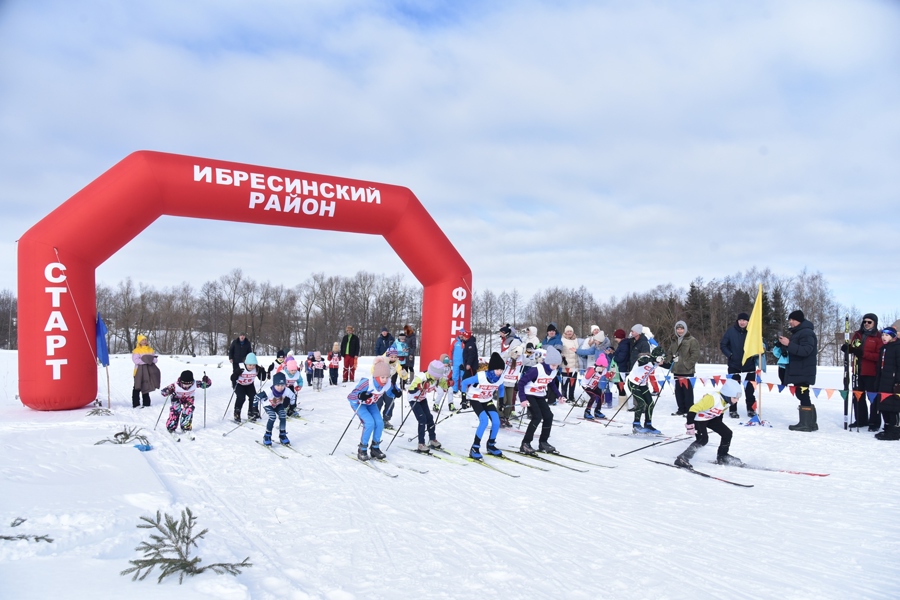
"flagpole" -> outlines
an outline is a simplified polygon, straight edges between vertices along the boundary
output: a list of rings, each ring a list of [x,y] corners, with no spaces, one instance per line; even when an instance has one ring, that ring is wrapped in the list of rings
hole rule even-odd
[[[107,408],[109,409],[111,408],[110,391],[110,384],[109,369],[108,365],[105,367],[107,379],[108,395],[108,403]]]

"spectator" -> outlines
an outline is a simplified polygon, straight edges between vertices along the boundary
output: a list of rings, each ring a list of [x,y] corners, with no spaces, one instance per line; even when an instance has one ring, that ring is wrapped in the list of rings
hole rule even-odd
[[[627,396],[623,379],[628,373],[630,369],[628,367],[630,360],[632,338],[628,337],[623,329],[616,329],[614,333],[614,341],[615,349],[612,355],[611,371],[615,366],[615,375],[612,382],[617,384],[619,394],[618,407],[621,407],[627,400]]]
[[[343,367],[342,382],[355,382],[355,371],[360,353],[360,342],[359,337],[354,334],[354,328],[348,325],[345,330],[346,332],[341,341],[340,346],[340,353],[343,360]]]
[[[479,364],[476,337],[467,331],[462,352],[463,368],[462,379],[466,379],[476,376],[479,370]],[[462,391],[461,410],[467,409],[469,405],[466,395],[466,389],[461,382],[460,387]]]
[[[815,383],[817,366],[817,352],[818,348],[817,337],[812,323],[805,319],[804,313],[800,310],[795,310],[790,313],[788,321],[789,331],[793,334],[790,339],[782,335],[779,340],[787,349],[790,359],[786,367],[786,384],[795,386],[795,395],[800,402],[799,411],[799,424],[789,426],[789,430],[810,432],[818,430],[816,408],[811,402],[809,394],[809,387]]]
[[[383,327],[376,341],[375,350],[375,356],[381,356],[385,354],[388,348],[392,346],[394,342],[394,337],[390,333],[387,327]]]
[[[232,385],[237,377],[238,371],[242,370],[239,364],[243,363],[248,355],[253,352],[252,345],[247,336],[246,332],[242,332],[232,342],[229,348],[228,356],[233,368]]]
[[[562,387],[561,391],[564,399],[574,404],[575,400],[575,391],[578,374],[578,357],[577,352],[581,343],[577,338],[572,326],[567,325],[564,330],[563,336],[561,340],[562,345],[561,353],[562,357],[561,374]]]
[[[406,368],[409,373],[412,374],[416,372],[415,367],[415,359],[417,352],[417,335],[415,330],[410,323],[404,326],[404,331],[406,335],[406,340],[408,348],[408,352],[406,364]]]
[[[158,358],[154,350],[150,345],[146,336],[139,334],[137,338],[137,342],[132,354],[132,359],[135,366],[133,373],[134,384],[132,396],[133,408],[141,407],[140,400],[143,400],[143,407],[151,406],[149,392],[159,389],[161,382],[161,374],[156,364]]]
[[[749,316],[746,312],[742,312],[737,315],[736,323],[725,332],[720,342],[720,349],[727,359],[728,374],[732,375],[732,379],[740,382],[742,373],[746,373],[744,380],[744,387],[747,411],[749,417],[755,416],[755,383],[757,360],[756,356],[750,357],[745,362],[743,354],[749,320]],[[737,403],[731,403],[729,414],[730,418],[739,418]]]
[[[884,418],[884,431],[876,434],[876,439],[883,440],[900,440],[900,386],[900,343],[897,331],[893,326],[882,329],[882,339],[883,343],[876,382],[876,389],[877,393],[875,402]]]
[[[872,313],[867,313],[863,317],[859,330],[854,333],[850,340],[849,350],[853,356],[853,371],[854,375],[853,384],[853,390],[864,392],[858,399],[853,398],[853,404],[855,419],[848,427],[868,427],[870,431],[879,431],[881,423],[881,419],[878,409],[880,405],[877,399],[873,401],[871,415],[868,412],[868,402],[866,393],[876,392],[876,382],[883,343],[883,336],[878,328],[878,317]]]
[[[694,390],[691,381],[695,374],[696,364],[699,358],[700,348],[698,340],[689,334],[687,324],[683,321],[677,321],[674,328],[676,337],[669,349],[668,355],[669,363],[661,365],[665,368],[669,368],[674,376],[675,397],[677,408],[676,416],[688,416],[689,410],[694,403]]]

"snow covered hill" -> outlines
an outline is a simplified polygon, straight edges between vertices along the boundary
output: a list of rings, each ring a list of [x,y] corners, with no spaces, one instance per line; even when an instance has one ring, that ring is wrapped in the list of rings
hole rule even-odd
[[[534,461],[547,472],[497,460],[491,463],[514,478],[473,463],[439,460],[410,453],[416,423],[411,417],[387,453],[389,478],[351,459],[360,432],[353,423],[334,455],[329,455],[353,415],[345,398],[351,388],[338,386],[300,393],[305,421],[289,420],[289,434],[297,453],[281,449],[283,460],[259,445],[263,429],[248,424],[225,436],[235,425],[223,418],[230,393],[226,358],[162,357],[159,365],[167,385],[185,368],[210,375],[214,384],[195,412],[196,441],[176,442],[164,432],[165,415],[153,429],[164,403],[156,391],[149,409],[131,409],[131,357],[113,356],[110,372],[112,416],[90,416],[91,407],[67,412],[36,412],[17,401],[17,352],[0,351],[0,474],[0,535],[48,535],[54,542],[0,541],[0,595],[4,598],[156,598],[497,599],[898,598],[897,565],[900,560],[897,467],[900,444],[875,440],[870,432],[844,432],[841,396],[818,398],[819,432],[791,433],[786,426],[797,421],[796,401],[785,392],[762,392],[763,415],[773,427],[743,427],[726,418],[735,433],[731,454],[757,466],[827,473],[825,478],[713,466],[718,435],[693,460],[699,470],[755,487],[740,488],[648,462],[644,457],[669,462],[688,444],[682,441],[617,458],[612,457],[652,442],[626,435],[630,414],[622,411],[617,419],[624,427],[606,427],[576,419],[577,408],[564,424],[555,423],[550,441],[563,453],[615,469],[557,459],[586,473]],[[175,515],[189,506],[207,532],[197,552],[204,562],[238,562],[248,556],[253,565],[237,577],[204,573],[179,585],[175,577],[156,584],[157,570],[141,583],[119,575],[149,532],[136,527],[141,516],[161,511]],[[476,417],[463,413],[438,426],[438,437],[449,449],[464,455],[474,436]],[[668,436],[683,432],[683,419],[672,416],[675,398],[667,387],[661,397],[653,423]],[[94,444],[127,427],[141,427],[154,448],[142,453],[130,445]],[[821,368],[818,385],[840,387],[840,369]],[[518,446],[522,434],[502,429],[499,446]],[[722,365],[704,365],[701,376],[724,373]],[[101,397],[106,407],[106,374],[101,370]],[[561,421],[570,407],[556,406],[555,415]],[[28,519],[16,528],[9,526],[17,518]]]

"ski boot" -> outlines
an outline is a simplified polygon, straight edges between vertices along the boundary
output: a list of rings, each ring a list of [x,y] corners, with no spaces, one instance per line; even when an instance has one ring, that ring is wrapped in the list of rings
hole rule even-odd
[[[528,455],[532,455],[536,454],[535,450],[532,447],[529,442],[523,442],[520,446],[519,451],[524,454]]]
[[[721,455],[717,456],[717,464],[721,465],[734,466],[743,466],[743,462],[739,459],[729,454],[726,453]]]
[[[430,451],[429,446],[423,443],[419,443],[417,447],[416,452],[424,454],[430,454]]]
[[[599,410],[595,409],[594,414],[595,415],[593,415],[595,419],[606,419],[605,415]]]
[[[646,422],[643,428],[643,432],[649,434],[656,435],[660,435],[661,433],[660,431],[654,428],[651,422]]]
[[[279,434],[279,440],[281,444],[286,445],[290,445],[290,441],[288,438],[285,430],[281,430]]]
[[[387,430],[394,430],[394,426],[392,425],[390,421],[384,421],[384,429]]]
[[[235,413],[233,416],[233,421],[238,424],[241,424],[242,421],[239,413]]]
[[[500,424],[501,428],[510,428],[513,426],[512,425],[508,417],[501,417],[500,420]]]
[[[260,415],[257,413],[252,414],[248,415],[248,421],[252,423],[256,422],[260,419]]]
[[[272,434],[270,431],[266,431],[263,438],[263,444],[267,446],[271,446],[272,444]]]
[[[681,468],[694,469],[689,461],[689,460],[681,455],[680,455],[674,460],[674,465]]]
[[[730,418],[736,419],[739,418],[739,414],[737,411],[731,410],[733,411],[729,411],[729,414]]]
[[[433,412],[437,413],[440,409],[440,407],[437,403],[433,403],[432,409],[432,413]]]
[[[365,444],[360,444],[358,448],[357,458],[361,461],[368,461],[369,457],[367,453],[367,448]]]
[[[294,406],[289,406],[286,411],[286,415],[287,417],[291,417],[295,415],[296,411]]]
[[[641,424],[639,421],[635,421],[634,423],[633,421],[633,433],[638,434],[645,433]]]
[[[559,454],[555,447],[547,442],[540,441],[538,451],[541,452],[553,454]]]
[[[488,453],[495,456],[502,456],[503,454],[501,450],[497,448],[495,439],[489,439],[486,448]]]
[[[451,401],[448,405],[448,410],[451,412],[455,412],[456,410],[454,403]]]
[[[747,416],[751,418],[755,416],[757,416],[757,412],[751,409],[747,411]]]
[[[590,410],[591,409],[589,409],[584,412],[584,419],[589,420],[593,420],[594,416]]]
[[[469,457],[476,460],[482,460],[483,456],[480,451],[480,445],[481,439],[476,436],[470,449],[469,453]]]
[[[435,439],[431,439],[428,444],[432,448],[437,449],[441,449],[442,445],[439,441]]]
[[[370,454],[372,458],[379,460],[383,460],[387,457],[380,449],[380,442],[375,442],[373,441],[370,447]]]

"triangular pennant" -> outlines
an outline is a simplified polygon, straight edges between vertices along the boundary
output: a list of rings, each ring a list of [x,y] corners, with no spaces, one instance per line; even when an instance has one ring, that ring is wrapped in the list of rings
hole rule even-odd
[[[698,379],[699,378],[694,377],[690,378],[689,379],[691,387],[692,385],[693,387]]]
[[[866,392],[866,396],[867,398],[870,402],[874,402],[875,401],[877,397],[877,393],[871,392]]]
[[[770,392],[772,391],[775,384],[771,383],[767,383],[768,389]]]
[[[816,398],[818,398],[820,393],[822,390],[822,388],[809,388],[812,390],[815,397]]]
[[[864,391],[858,390],[854,390],[853,393],[854,396],[856,401],[859,401],[864,393]]]
[[[750,383],[754,389],[755,391],[758,387],[758,382],[752,380],[747,383]]]
[[[796,387],[793,385],[789,385],[788,387],[790,394],[795,395],[796,393]]]

